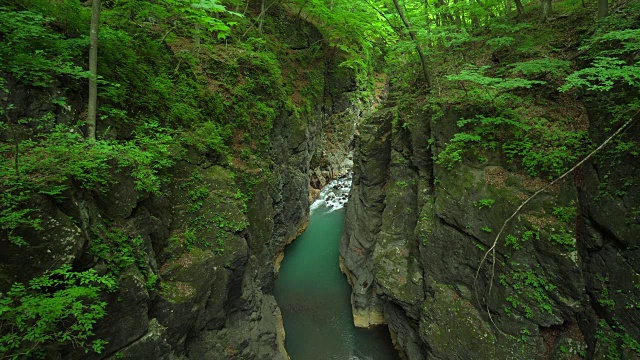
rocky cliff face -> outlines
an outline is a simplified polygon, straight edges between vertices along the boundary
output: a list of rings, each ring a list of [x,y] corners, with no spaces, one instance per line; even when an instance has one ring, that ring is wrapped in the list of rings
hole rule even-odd
[[[294,239],[306,225],[309,215],[309,189],[321,187],[329,179],[345,172],[349,165],[351,135],[362,108],[354,99],[355,83],[351,71],[337,67],[341,60],[336,55],[326,59],[319,70],[321,86],[308,112],[300,114],[280,109],[272,129],[264,169],[251,169],[240,166],[220,166],[206,154],[195,150],[170,170],[171,181],[163,186],[160,195],[151,195],[136,189],[133,179],[124,171],[115,174],[116,180],[102,193],[70,184],[70,189],[60,200],[40,195],[33,204],[43,227],[38,230],[18,229],[19,234],[30,242],[27,251],[8,242],[6,232],[0,233],[0,291],[4,291],[15,281],[26,281],[48,269],[71,263],[76,270],[96,269],[101,275],[124,259],[138,259],[119,268],[118,289],[106,297],[108,315],[95,326],[96,337],[109,341],[101,354],[87,354],[72,347],[48,350],[49,357],[71,359],[116,358],[143,359],[286,359],[280,313],[271,292],[275,280],[277,264],[285,245]],[[321,35],[312,25],[282,11],[275,11],[273,23],[282,25],[280,37],[295,51],[319,51],[308,44],[321,43]],[[238,190],[254,193],[247,201]],[[24,108],[25,113],[48,110]]]
[[[545,191],[528,204],[507,226],[496,246],[495,259],[489,250],[503,223],[525,199],[547,184],[548,180],[529,176],[508,163],[498,153],[487,153],[483,162],[467,159],[450,170],[431,161],[453,135],[456,121],[464,115],[449,109],[442,120],[432,122],[430,113],[418,111],[398,113],[391,103],[360,125],[355,151],[353,183],[340,250],[342,266],[353,287],[352,302],[355,324],[365,327],[387,322],[397,346],[407,359],[569,359],[582,357],[595,358],[635,358],[633,350],[638,343],[638,268],[634,259],[638,245],[638,217],[629,210],[639,199],[638,187],[630,185],[622,194],[602,196],[602,188],[614,189],[622,179],[636,178],[640,166],[635,159],[619,159],[585,165],[581,171]],[[605,121],[594,106],[587,109],[592,140],[602,142]],[[410,129],[393,125],[412,118]]]

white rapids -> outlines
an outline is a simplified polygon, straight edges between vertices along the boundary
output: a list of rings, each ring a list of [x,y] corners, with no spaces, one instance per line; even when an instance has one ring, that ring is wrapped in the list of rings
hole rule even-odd
[[[322,206],[326,207],[330,211],[341,209],[346,206],[347,201],[352,182],[352,174],[348,172],[348,174],[331,181],[321,190],[319,197],[310,207],[311,212]]]

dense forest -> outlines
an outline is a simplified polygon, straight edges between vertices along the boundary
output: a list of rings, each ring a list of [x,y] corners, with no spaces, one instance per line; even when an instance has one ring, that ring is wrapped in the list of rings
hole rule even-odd
[[[271,295],[283,249],[307,226],[310,202],[327,181],[351,170],[347,159],[354,150],[355,188],[350,198],[340,259],[356,294],[352,298],[355,323],[364,327],[388,322],[398,351],[407,359],[541,358],[637,359],[640,355],[640,184],[640,1],[574,0],[390,0],[198,0],[0,0],[0,359],[46,358],[57,359],[265,359],[286,358],[277,306]],[[464,255],[456,251],[457,241],[465,242]],[[444,330],[462,335],[444,338]]]

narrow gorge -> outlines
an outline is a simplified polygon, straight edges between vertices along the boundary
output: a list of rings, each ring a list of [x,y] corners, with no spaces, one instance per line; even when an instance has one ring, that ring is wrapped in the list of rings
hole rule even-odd
[[[300,0],[286,1],[143,0],[0,0],[0,359],[241,359],[245,360],[468,359],[640,359],[640,353],[640,47],[640,1],[438,1]]]

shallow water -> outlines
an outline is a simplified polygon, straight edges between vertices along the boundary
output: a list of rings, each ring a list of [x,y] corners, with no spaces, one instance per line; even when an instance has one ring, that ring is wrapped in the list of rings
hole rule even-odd
[[[310,223],[305,232],[285,249],[285,255],[274,292],[277,301],[282,311],[286,336],[286,348],[292,360],[346,360],[369,359],[382,360],[399,358],[391,343],[387,328],[383,327],[370,330],[355,328],[352,321],[350,299],[351,289],[344,275],[340,272],[338,262],[338,248],[344,220],[344,209],[339,201],[331,201],[331,194],[340,194],[348,190],[347,183],[324,190],[320,197],[327,201],[317,201],[312,208]]]

